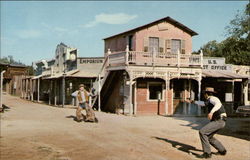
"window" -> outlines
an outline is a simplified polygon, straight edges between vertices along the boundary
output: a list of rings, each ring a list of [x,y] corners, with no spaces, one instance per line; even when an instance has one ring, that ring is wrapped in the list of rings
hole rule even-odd
[[[159,50],[159,38],[157,37],[149,37],[149,52],[153,52],[155,49],[155,52],[158,52]]]
[[[130,35],[128,38],[128,42],[129,50],[132,51],[133,49],[133,35]]]
[[[171,42],[172,47],[171,45],[171,51],[173,54],[177,54],[179,50],[181,53],[181,40],[176,39],[172,39]]]
[[[148,84],[149,98],[147,99],[152,100],[158,100],[158,96],[161,96],[159,97],[162,101],[163,97],[163,90],[162,83],[150,83]]]

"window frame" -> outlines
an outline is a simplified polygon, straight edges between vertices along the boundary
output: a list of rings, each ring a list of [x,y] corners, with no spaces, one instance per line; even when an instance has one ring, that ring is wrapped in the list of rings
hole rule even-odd
[[[164,83],[162,82],[147,82],[147,101],[152,102],[156,102],[159,100],[157,99],[150,99],[150,95],[149,86],[152,84],[160,84],[162,87],[162,96],[160,100],[161,101],[165,101],[165,95],[164,97],[165,93]]]

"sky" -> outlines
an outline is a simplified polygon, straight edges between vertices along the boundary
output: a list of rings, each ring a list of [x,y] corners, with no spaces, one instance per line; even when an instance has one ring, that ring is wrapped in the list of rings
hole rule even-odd
[[[146,24],[164,17],[169,16],[198,33],[199,35],[193,37],[193,51],[197,51],[203,45],[212,40],[221,41],[225,39],[225,28],[236,15],[238,11],[243,12],[248,1],[156,1],[91,1],[20,1],[0,1],[1,23],[1,57],[12,55],[16,60],[31,66],[32,62],[44,59],[48,60],[54,58],[57,44],[62,42],[71,47],[77,48],[80,57],[90,57],[103,56],[104,46],[103,38]]]

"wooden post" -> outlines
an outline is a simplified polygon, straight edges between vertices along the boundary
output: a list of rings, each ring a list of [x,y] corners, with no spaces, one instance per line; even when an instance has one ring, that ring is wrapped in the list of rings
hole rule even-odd
[[[168,99],[169,83],[169,77],[168,76],[169,72],[168,72],[165,77],[165,115],[168,115],[168,106],[169,108],[168,103],[169,102]]]
[[[54,103],[55,107],[57,104],[57,81],[56,83],[57,80],[55,78],[54,83]]]
[[[135,80],[134,87],[134,115],[138,114],[137,113],[137,83]]]
[[[130,64],[129,63],[129,46],[127,44],[126,49],[125,62],[126,65]]]
[[[38,78],[37,81],[38,85],[37,83],[37,92],[38,90],[37,98],[37,102],[41,101],[40,100],[40,94],[39,96],[40,92],[40,78]]]
[[[201,76],[198,81],[198,99],[200,102],[201,98]],[[201,109],[199,105],[198,107],[198,114],[200,117],[201,113]]]
[[[129,102],[130,104],[129,113],[131,117],[133,113],[133,109],[132,98],[132,79],[130,76],[129,89]]]
[[[155,48],[153,48],[152,58],[152,62],[153,66],[155,66],[155,62],[156,52]]]
[[[100,85],[101,81],[100,74],[98,76],[98,110],[100,113],[101,109],[101,94],[100,96],[101,92],[101,83]]]
[[[35,100],[34,99],[33,95],[34,97],[34,81],[35,80],[31,79],[31,86],[32,84],[31,89],[31,101]]]
[[[52,93],[52,80],[50,80],[50,84],[49,95],[49,105],[51,105],[51,101]]]

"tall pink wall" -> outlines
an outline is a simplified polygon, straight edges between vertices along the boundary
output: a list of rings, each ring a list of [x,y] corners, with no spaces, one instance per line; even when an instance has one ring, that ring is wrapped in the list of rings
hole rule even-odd
[[[192,36],[186,32],[175,26],[169,23],[165,22],[162,22],[158,24],[144,29],[137,32],[136,33],[136,51],[143,51],[144,49],[144,37],[158,37],[166,40],[167,39],[176,39],[185,40],[185,49],[187,54],[190,54],[192,51]],[[159,31],[159,26],[163,26],[167,28],[167,30],[163,30]]]
[[[127,36],[132,35],[134,35],[133,40],[133,50],[138,51],[144,51],[144,38],[147,37],[159,37],[159,38],[164,40],[169,39],[176,39],[185,40],[185,46],[186,54],[190,54],[192,51],[192,36],[186,32],[179,28],[169,23],[165,22],[162,22],[147,28],[140,30],[136,32],[127,34],[119,35],[115,37],[105,40],[105,45],[104,52],[106,53],[109,48],[111,52],[124,51],[125,51],[127,43]],[[162,28],[166,28],[164,29],[162,31]],[[160,27],[161,29],[159,30]],[[165,47],[165,42],[164,45]]]

